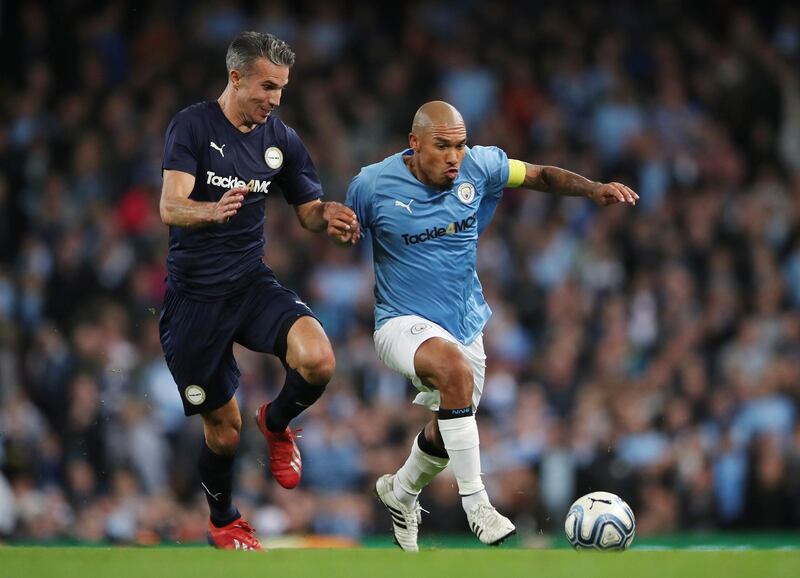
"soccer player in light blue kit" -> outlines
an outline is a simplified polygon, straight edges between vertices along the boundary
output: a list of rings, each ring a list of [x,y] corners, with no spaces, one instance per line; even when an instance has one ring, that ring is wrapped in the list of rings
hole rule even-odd
[[[409,139],[410,148],[362,169],[348,188],[346,204],[353,209],[362,228],[371,232],[375,272],[376,326],[374,337],[377,354],[387,366],[410,379],[420,391],[414,401],[437,413],[419,434],[404,465],[395,474],[384,475],[376,481],[376,494],[392,515],[394,538],[403,551],[418,551],[417,538],[420,517],[419,492],[450,463],[471,529],[484,544],[497,545],[516,532],[514,524],[492,506],[481,479],[478,430],[474,414],[479,404],[485,376],[485,358],[481,332],[491,313],[475,270],[478,238],[490,221],[505,187],[521,187],[571,196],[586,196],[601,205],[620,203],[636,204],[637,194],[622,183],[598,183],[557,167],[535,165],[508,158],[505,152],[496,147],[466,146],[467,131],[460,113],[448,103],[435,101],[424,104],[415,114]]]

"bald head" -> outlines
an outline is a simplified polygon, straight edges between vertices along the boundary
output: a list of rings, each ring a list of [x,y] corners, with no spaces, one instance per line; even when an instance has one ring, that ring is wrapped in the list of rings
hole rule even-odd
[[[417,111],[413,120],[411,132],[418,136],[428,132],[433,128],[446,127],[464,127],[464,122],[463,118],[458,110],[447,102],[441,101],[431,101],[422,105]]]
[[[439,188],[450,188],[458,175],[461,163],[466,153],[467,133],[463,118],[456,108],[444,101],[431,101],[422,105],[415,114],[409,139],[409,145],[413,153],[410,157],[404,157],[412,172],[422,183]]]

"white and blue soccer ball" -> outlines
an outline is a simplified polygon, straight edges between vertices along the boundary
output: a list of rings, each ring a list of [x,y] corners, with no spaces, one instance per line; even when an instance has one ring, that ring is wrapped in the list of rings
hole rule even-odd
[[[575,501],[569,509],[565,522],[565,530],[568,541],[575,549],[616,550],[625,550],[631,545],[635,534],[635,519],[632,511],[626,502],[616,495],[608,492],[597,491],[585,495]]]

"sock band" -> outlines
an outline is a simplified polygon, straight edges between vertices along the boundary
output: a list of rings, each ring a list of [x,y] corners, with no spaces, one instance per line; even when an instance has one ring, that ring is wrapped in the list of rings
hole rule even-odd
[[[445,420],[461,418],[471,416],[473,415],[473,410],[471,406],[465,408],[451,409],[444,409],[440,408],[438,411],[438,420]]]
[[[425,436],[424,430],[422,430],[417,437],[417,447],[423,452],[429,455],[445,459],[450,457],[449,456],[446,449],[438,447],[428,440]]]

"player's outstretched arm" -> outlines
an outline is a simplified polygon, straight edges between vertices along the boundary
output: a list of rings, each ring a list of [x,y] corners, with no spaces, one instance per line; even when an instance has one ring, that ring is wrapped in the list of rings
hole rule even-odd
[[[524,176],[521,183],[516,186],[568,196],[585,196],[602,206],[620,203],[628,203],[634,206],[639,197],[632,189],[620,182],[602,183],[590,180],[582,176],[567,170],[552,166],[543,166],[512,160],[512,171],[520,166],[513,167],[513,163],[519,163],[524,165]]]
[[[247,187],[237,187],[229,190],[216,202],[200,202],[189,199],[195,183],[195,177],[189,173],[173,170],[164,170],[162,193],[160,201],[160,215],[164,224],[182,227],[195,227],[218,223],[225,223],[236,214],[241,207],[244,197],[248,191]]]
[[[337,202],[322,202],[317,199],[312,201],[298,205],[295,208],[298,219],[303,227],[314,232],[326,231],[336,244],[342,246],[352,246],[359,240],[361,233],[359,224],[356,215],[349,207]]]

